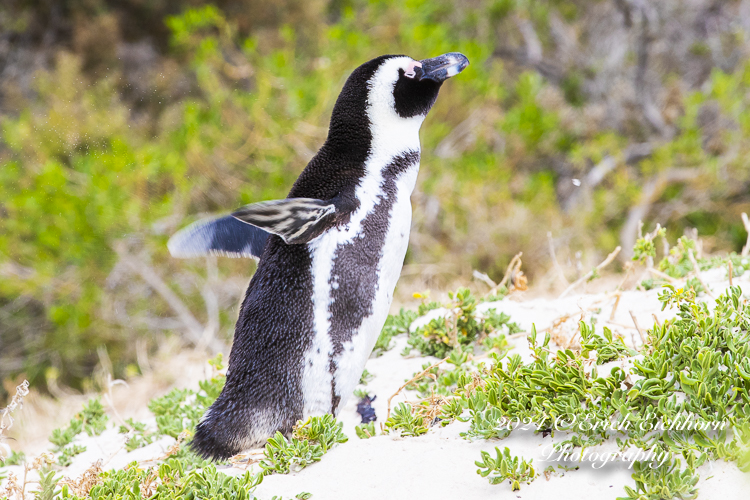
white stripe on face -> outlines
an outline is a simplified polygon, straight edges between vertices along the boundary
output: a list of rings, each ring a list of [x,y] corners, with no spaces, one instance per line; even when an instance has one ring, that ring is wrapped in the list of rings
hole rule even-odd
[[[373,137],[372,142],[371,160],[382,168],[395,156],[410,150],[419,152],[419,130],[425,117],[420,115],[408,118],[401,118],[396,112],[393,91],[399,76],[399,68],[405,71],[414,69],[414,63],[419,63],[406,56],[385,60],[368,83],[369,91],[367,112]]]

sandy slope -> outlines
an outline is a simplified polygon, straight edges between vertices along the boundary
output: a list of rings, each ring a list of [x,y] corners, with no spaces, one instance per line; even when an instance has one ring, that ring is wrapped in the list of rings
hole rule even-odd
[[[509,447],[512,453],[532,460],[539,471],[556,462],[545,462],[551,443],[567,439],[565,434],[557,432],[554,438],[534,434],[532,430],[515,432],[508,438],[500,441],[466,440],[460,436],[469,424],[457,422],[444,427],[435,426],[426,434],[417,438],[403,438],[392,435],[379,436],[366,440],[357,439],[354,428],[359,422],[355,398],[351,397],[339,417],[350,441],[334,448],[320,462],[295,473],[267,476],[255,492],[259,498],[270,499],[274,494],[290,498],[303,491],[313,493],[313,499],[422,499],[492,498],[559,499],[613,499],[624,494],[623,485],[632,483],[628,461],[611,462],[602,467],[600,462],[585,461],[575,464],[581,468],[546,478],[542,476],[529,485],[523,485],[520,491],[512,492],[508,484],[492,485],[477,474],[474,461],[480,459],[480,450],[493,451],[495,446]],[[507,313],[527,331],[534,323],[539,331],[553,327],[553,338],[564,344],[576,330],[578,320],[595,318],[598,326],[605,325],[623,336],[627,343],[641,343],[629,311],[633,311],[640,326],[645,330],[653,325],[655,318],[661,321],[672,316],[674,311],[661,311],[656,290],[645,292],[623,292],[614,316],[610,319],[616,298],[611,294],[574,295],[563,299],[535,299],[518,302],[513,296],[501,302],[480,305],[483,310],[492,308]],[[373,404],[380,422],[385,420],[388,398],[425,363],[437,361],[433,358],[401,356],[406,339],[396,338],[396,346],[382,356],[369,359],[366,369],[375,377],[366,387],[369,393],[378,397]],[[70,477],[77,476],[99,457],[106,460],[105,468],[119,468],[134,460],[146,460],[159,457],[174,441],[169,437],[128,454],[122,449],[123,437],[112,429],[97,437],[76,440],[88,448],[63,472]],[[713,462],[700,467],[700,499],[728,500],[750,498],[750,480],[732,464]],[[725,271],[718,269],[703,274],[717,297],[728,285]],[[528,360],[529,352],[525,337],[517,336],[511,340],[515,351]],[[750,271],[734,282],[750,292]],[[617,450],[614,442],[590,449],[594,452]],[[394,399],[392,407],[399,401],[416,398],[414,394],[403,393]],[[228,474],[240,474],[244,469],[225,467],[223,471]]]

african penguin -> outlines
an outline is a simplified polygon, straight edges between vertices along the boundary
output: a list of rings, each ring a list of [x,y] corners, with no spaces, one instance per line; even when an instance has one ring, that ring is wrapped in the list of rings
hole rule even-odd
[[[437,98],[441,83],[468,67],[468,59],[460,53],[451,53],[419,61],[406,56],[383,55],[358,67],[348,78],[333,108],[327,139],[293,185],[286,199],[257,203],[240,208],[229,216],[194,224],[175,234],[168,244],[172,255],[181,257],[210,254],[260,257],[242,304],[231,351],[225,387],[198,425],[191,445],[201,456],[222,459],[262,444],[278,430],[288,435],[298,420],[311,415],[336,414],[353,391],[385,321],[407,249],[411,220],[410,197],[416,182],[420,158],[419,128]]]

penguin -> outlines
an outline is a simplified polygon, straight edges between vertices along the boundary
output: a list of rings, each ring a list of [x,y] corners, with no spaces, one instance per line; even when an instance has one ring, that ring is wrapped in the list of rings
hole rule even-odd
[[[349,75],[333,108],[327,139],[294,183],[286,199],[261,202],[241,207],[230,215],[188,226],[169,239],[168,248],[174,257],[188,257],[209,254],[259,258],[257,269],[249,284],[238,317],[223,390],[196,427],[191,447],[204,458],[225,459],[247,449],[261,446],[278,431],[288,435],[299,419],[329,413],[335,416],[353,392],[386,319],[407,250],[412,212],[410,197],[416,182],[420,161],[419,129],[445,80],[463,71],[470,63],[462,53],[450,53],[424,60],[392,55],[380,56],[358,67]]]

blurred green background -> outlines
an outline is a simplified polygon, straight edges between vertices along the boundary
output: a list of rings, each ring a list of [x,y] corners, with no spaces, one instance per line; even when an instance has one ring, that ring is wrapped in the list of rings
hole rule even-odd
[[[413,199],[414,218],[406,275],[429,274],[421,283],[440,288],[442,274],[468,281],[476,268],[499,280],[511,256],[523,250],[525,269],[533,283],[551,270],[547,232],[571,276],[621,244],[626,262],[640,221],[667,226],[672,240],[688,228],[697,227],[707,251],[739,250],[746,237],[738,214],[750,210],[750,1],[610,0],[409,0],[405,1],[321,0],[262,1],[258,0],[6,0],[0,6],[0,377],[7,392],[23,377],[50,393],[95,388],[108,372],[120,377],[138,372],[159,344],[173,338],[219,350],[230,344],[238,304],[255,264],[248,260],[174,260],[165,249],[168,236],[188,222],[251,202],[282,197],[325,138],[330,110],[348,73],[361,63],[384,53],[404,53],[419,59],[459,50],[469,57],[472,66],[447,84],[422,129],[422,169]]]

